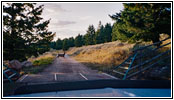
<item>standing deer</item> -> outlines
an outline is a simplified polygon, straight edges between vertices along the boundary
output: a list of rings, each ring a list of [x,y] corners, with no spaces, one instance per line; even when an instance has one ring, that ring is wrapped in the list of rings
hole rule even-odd
[[[57,57],[64,57],[65,55],[65,50],[63,54],[58,54]]]

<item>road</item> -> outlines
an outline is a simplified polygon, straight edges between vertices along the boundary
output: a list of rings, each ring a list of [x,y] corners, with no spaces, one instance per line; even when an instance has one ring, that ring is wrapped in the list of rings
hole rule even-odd
[[[100,73],[96,70],[93,70],[78,62],[66,55],[64,56],[66,57],[60,57],[55,59],[52,64],[47,67],[47,68],[43,70],[43,72],[37,74],[33,74],[25,75],[18,80],[18,82],[33,83],[39,83],[56,82],[62,82],[79,81],[92,80],[109,79],[115,79],[114,77],[109,75],[105,73]]]

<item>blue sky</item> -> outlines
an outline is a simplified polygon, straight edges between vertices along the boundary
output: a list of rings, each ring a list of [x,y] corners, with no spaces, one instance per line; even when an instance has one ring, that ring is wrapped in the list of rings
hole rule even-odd
[[[111,15],[116,13],[123,9],[123,7],[122,3],[43,3],[44,7],[43,13],[42,16],[45,20],[47,20],[51,18],[51,21],[49,25],[49,30],[53,32],[56,32],[56,36],[53,40],[57,40],[58,37],[62,39],[65,38],[71,37],[71,36],[75,37],[76,36],[80,33],[81,34],[85,34],[88,27],[88,26],[93,24],[96,29],[100,20],[104,26],[107,22],[113,24],[114,21],[108,16],[109,14]],[[41,4],[39,3],[38,3],[39,5]]]

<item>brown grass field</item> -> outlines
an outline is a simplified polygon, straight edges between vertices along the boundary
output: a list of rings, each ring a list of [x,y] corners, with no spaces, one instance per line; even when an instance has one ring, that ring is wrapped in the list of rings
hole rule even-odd
[[[92,45],[80,47],[73,47],[69,49],[66,53],[73,58],[78,61],[93,69],[95,69],[99,70],[104,71],[110,68],[111,67],[116,66],[120,64],[130,55],[131,51],[145,45],[152,44],[152,42],[144,42],[133,44],[127,43],[123,43],[119,41],[113,41],[115,42],[111,42],[102,44]],[[171,48],[171,45],[168,45],[164,47],[159,50],[162,51],[162,52]],[[162,33],[160,40],[162,40],[169,36],[167,36],[163,34]],[[170,39],[165,41],[164,40],[163,44],[170,42],[171,41]]]
[[[77,48],[76,47],[70,48],[67,52],[67,54],[74,58],[76,60],[84,64],[93,69],[102,70],[100,71],[106,70],[110,67],[116,66],[118,65],[126,59],[129,55],[131,51],[131,50],[135,44],[122,43],[119,41],[114,41],[116,42],[111,42],[102,44],[86,46],[81,47]]]

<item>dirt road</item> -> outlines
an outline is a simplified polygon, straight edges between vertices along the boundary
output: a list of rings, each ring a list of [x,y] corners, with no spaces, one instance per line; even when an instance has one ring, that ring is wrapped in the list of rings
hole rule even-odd
[[[42,72],[37,74],[29,75],[25,75],[18,80],[18,82],[35,83],[40,83],[55,82],[59,82],[76,81],[92,80],[107,79],[114,79],[114,77],[109,75],[105,73],[99,73],[98,71],[94,70],[92,70],[88,68],[82,64],[74,60],[66,55],[64,56],[66,57],[60,57],[55,59],[53,63],[49,66]]]

